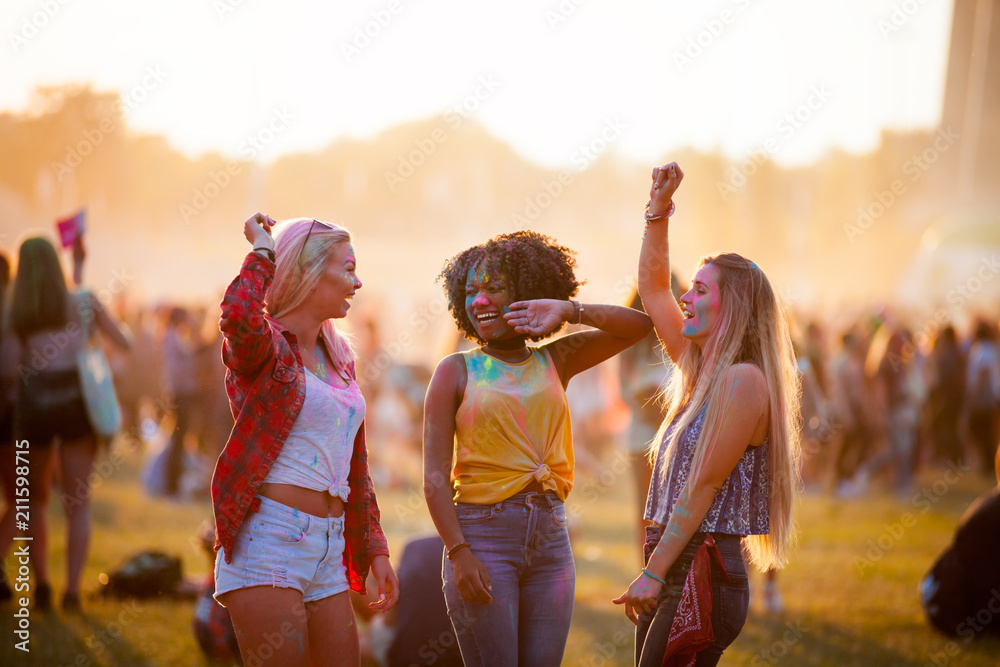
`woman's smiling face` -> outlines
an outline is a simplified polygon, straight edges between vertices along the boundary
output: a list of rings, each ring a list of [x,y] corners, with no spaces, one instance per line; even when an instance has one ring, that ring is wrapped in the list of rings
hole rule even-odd
[[[488,272],[481,264],[470,268],[467,276],[465,294],[465,310],[480,338],[486,342],[505,340],[517,334],[502,316],[509,311],[509,306],[513,301],[509,282],[506,277]]]
[[[680,298],[680,305],[685,318],[681,330],[682,335],[703,347],[717,327],[722,315],[721,290],[719,285],[720,271],[712,264],[705,264],[698,271],[693,280],[691,289]]]

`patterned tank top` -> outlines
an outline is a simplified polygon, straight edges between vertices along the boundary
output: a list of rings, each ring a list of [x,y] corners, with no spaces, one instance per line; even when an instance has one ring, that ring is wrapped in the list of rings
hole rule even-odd
[[[760,446],[748,447],[718,492],[698,531],[740,535],[760,535],[769,533],[769,475],[768,438]],[[689,478],[695,446],[703,427],[707,409],[706,405],[679,439],[668,462],[662,448],[656,453],[644,518],[662,525],[667,525],[674,507]],[[680,419],[681,412],[668,427],[664,442],[669,438]]]

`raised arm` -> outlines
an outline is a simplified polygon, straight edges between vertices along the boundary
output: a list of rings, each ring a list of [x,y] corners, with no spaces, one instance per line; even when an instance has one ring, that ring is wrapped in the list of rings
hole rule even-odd
[[[645,569],[651,574],[663,579],[686,545],[698,530],[717,494],[749,446],[760,443],[766,435],[768,415],[768,391],[763,373],[751,364],[739,364],[729,368],[723,378],[726,402],[723,408],[724,420],[718,436],[707,456],[701,470],[690,479],[673,509],[661,539],[651,555]],[[645,574],[640,574],[626,593],[614,602],[626,605],[625,612],[636,623],[635,614],[654,610],[662,584]]]
[[[651,318],[657,334],[670,358],[676,363],[689,343],[681,334],[683,315],[672,294],[668,236],[669,219],[665,216],[672,204],[672,197],[683,178],[683,172],[675,163],[653,169],[650,195],[649,214],[654,217],[664,215],[661,220],[650,222],[643,239],[638,266],[638,290],[647,313]]]
[[[559,328],[565,322],[577,322],[595,327],[595,330],[582,331],[557,338],[546,345],[563,385],[567,384],[572,377],[600,363],[636,343],[648,334],[652,326],[650,319],[644,312],[622,306],[595,304],[580,304],[584,312],[579,312],[573,302],[549,299],[539,299],[512,303],[504,317],[515,329],[517,333],[533,335],[544,335]]]
[[[115,321],[106,311],[97,297],[90,292],[91,306],[95,316],[95,320],[98,328],[104,336],[116,346],[123,350],[127,350],[131,347],[132,337],[128,327]]]
[[[453,354],[442,360],[438,365],[431,380],[425,400],[423,450],[423,493],[433,521],[446,547],[450,548],[465,541],[452,498],[451,474],[456,426],[455,416],[464,394],[467,377],[464,359],[461,354]],[[452,557],[457,585],[464,600],[472,603],[489,604],[492,600],[489,576],[485,568],[469,547],[457,550]]]
[[[90,290],[84,290],[86,304],[80,304],[81,314],[85,313],[88,323],[91,317],[103,335],[116,346],[127,351],[131,346],[132,339],[130,331],[124,324],[120,325],[113,320],[103,307],[99,299]],[[73,271],[73,280],[76,287],[81,287],[83,282],[83,268],[87,254],[82,234],[77,234],[72,247]]]
[[[269,232],[274,220],[258,212],[245,222],[244,234],[255,250],[245,258],[239,274],[227,288],[221,307],[220,329],[224,337],[222,354],[225,365],[236,374],[246,374],[256,371],[266,359],[271,350],[270,330],[264,317],[263,306],[265,296],[274,274],[274,264],[263,250],[257,251],[257,247],[273,249],[274,243]]]

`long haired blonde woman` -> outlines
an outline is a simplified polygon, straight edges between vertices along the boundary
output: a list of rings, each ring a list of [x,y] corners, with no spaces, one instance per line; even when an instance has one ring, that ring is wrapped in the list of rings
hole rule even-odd
[[[359,641],[348,590],[365,593],[365,577],[372,570],[380,599],[369,606],[386,611],[398,599],[398,581],[391,567],[368,466],[364,434],[365,401],[356,383],[354,353],[332,320],[345,317],[354,294],[361,286],[350,235],[345,228],[311,219],[295,219],[280,224],[275,240],[270,233],[274,220],[258,212],[244,223],[244,234],[252,247],[223,299],[221,325],[227,389],[236,424],[215,468],[212,489],[217,534],[216,597],[230,612],[245,665],[360,664]]]
[[[677,368],[665,393],[666,416],[650,451],[655,464],[644,517],[654,523],[647,530],[646,566],[616,603],[624,605],[626,615],[636,624],[636,665],[663,665],[665,657],[695,657],[697,666],[715,665],[745,623],[749,594],[741,541],[753,563],[763,571],[785,564],[792,528],[792,502],[797,473],[798,445],[798,382],[794,355],[784,314],[765,274],[752,262],[732,252],[702,259],[689,291],[677,303],[671,295],[667,221],[674,208],[672,197],[684,175],[675,163],[654,169],[639,268],[639,291],[660,340]]]

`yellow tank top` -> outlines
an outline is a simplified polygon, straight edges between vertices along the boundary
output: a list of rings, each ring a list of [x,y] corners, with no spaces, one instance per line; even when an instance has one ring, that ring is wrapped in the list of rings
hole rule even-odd
[[[548,353],[542,348],[528,346],[531,356],[524,362],[513,364],[500,361],[486,354],[479,348],[464,352],[468,378],[463,400],[456,414],[455,501],[464,503],[487,504],[498,502],[519,492],[534,480],[564,501],[572,487],[574,464],[570,416],[565,391]]]

